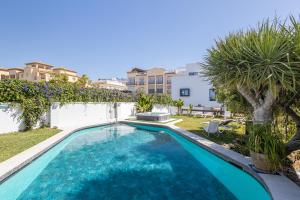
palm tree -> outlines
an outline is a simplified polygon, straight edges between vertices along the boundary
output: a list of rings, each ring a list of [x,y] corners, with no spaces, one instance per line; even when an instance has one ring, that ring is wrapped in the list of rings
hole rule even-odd
[[[280,22],[276,19],[271,22],[268,20],[263,22],[256,28],[231,34],[224,39],[217,41],[214,47],[210,49],[203,65],[203,74],[217,87],[239,92],[248,102],[252,108],[252,114],[253,124],[257,124],[268,125],[272,120],[273,108],[281,104],[284,94],[293,94],[290,96],[297,96],[297,85],[299,88],[299,81],[300,73],[299,69],[300,51],[300,25],[293,20],[291,26]],[[293,148],[287,148],[289,152],[300,148],[300,131],[297,131],[296,137],[293,138],[297,141],[297,145],[293,142]],[[285,105],[285,110],[290,111],[289,107]],[[299,119],[299,126],[300,124],[300,116]]]
[[[182,108],[184,104],[184,101],[181,99],[177,99],[179,100],[175,100],[174,103],[174,104],[177,108],[177,113],[179,116],[182,112]]]
[[[192,103],[191,105],[190,103],[189,106],[188,111],[189,115],[192,115],[193,107]]]
[[[137,112],[148,112],[152,110],[153,105],[154,101],[153,100],[153,96],[150,96],[143,93],[140,93],[137,100],[136,106]]]
[[[77,84],[81,87],[86,87],[88,83],[89,79],[87,75],[85,74],[82,75],[82,76],[78,78]]]
[[[298,65],[290,61],[290,53],[294,50],[293,35],[285,26],[281,24],[275,19],[273,22],[265,21],[255,29],[250,29],[246,31],[241,31],[237,33],[231,34],[224,39],[217,41],[215,46],[208,51],[208,55],[205,59],[204,69],[203,73],[214,85],[231,89],[236,90],[251,104],[253,111],[253,124],[266,124],[272,122],[272,107],[274,106],[281,90],[290,91],[295,91],[296,80],[299,75]]]

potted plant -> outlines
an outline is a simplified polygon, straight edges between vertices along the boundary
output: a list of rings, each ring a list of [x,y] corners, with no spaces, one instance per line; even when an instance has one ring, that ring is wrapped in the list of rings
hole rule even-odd
[[[254,124],[250,130],[248,141],[248,145],[250,150],[250,155],[255,168],[263,172],[270,173],[274,172],[281,167],[281,163],[283,156],[283,146],[278,137],[272,133],[271,124],[266,125],[264,124]]]

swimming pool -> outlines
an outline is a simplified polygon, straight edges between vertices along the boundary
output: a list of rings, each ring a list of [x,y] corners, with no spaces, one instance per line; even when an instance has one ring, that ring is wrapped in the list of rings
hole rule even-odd
[[[185,199],[271,199],[268,193],[260,183],[250,175],[168,129],[159,127],[138,125],[113,124],[80,130],[75,132],[14,175],[0,185],[0,199],[91,199],[176,199],[180,200]]]

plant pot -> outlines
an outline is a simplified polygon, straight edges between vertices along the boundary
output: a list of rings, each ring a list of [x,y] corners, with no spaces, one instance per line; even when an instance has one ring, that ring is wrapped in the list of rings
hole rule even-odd
[[[258,169],[258,170],[266,173],[270,173],[274,172],[274,170],[270,164],[268,158],[267,160],[267,155],[250,151],[250,155],[253,163],[256,169]]]

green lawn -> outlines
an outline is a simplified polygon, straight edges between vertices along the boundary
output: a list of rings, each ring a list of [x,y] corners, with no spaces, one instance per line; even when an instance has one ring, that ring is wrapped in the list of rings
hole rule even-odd
[[[183,129],[194,133],[210,140],[219,144],[223,145],[227,144],[231,146],[229,147],[234,150],[243,154],[248,154],[248,151],[246,146],[244,143],[244,132],[245,126],[241,124],[234,122],[229,123],[229,126],[232,127],[232,130],[227,130],[220,134],[219,136],[217,135],[210,134],[208,137],[208,135],[203,129],[204,126],[208,126],[202,122],[208,122],[213,119],[211,118],[205,118],[189,116],[171,116],[174,118],[179,118],[183,120],[182,122],[179,122],[175,124],[177,126]]]
[[[7,134],[1,135],[0,136],[0,162],[1,162],[37,144],[61,131],[59,129],[45,128],[40,128],[42,129],[37,129],[24,132],[15,132]]]

